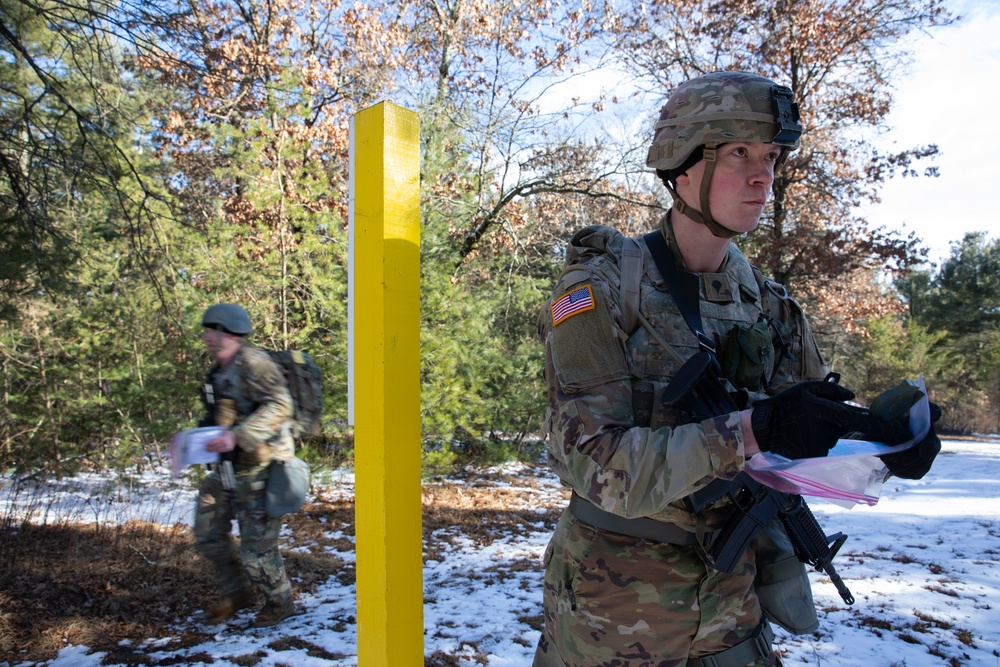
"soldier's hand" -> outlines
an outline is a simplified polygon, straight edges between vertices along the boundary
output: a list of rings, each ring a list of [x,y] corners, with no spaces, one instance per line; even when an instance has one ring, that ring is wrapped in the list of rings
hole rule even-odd
[[[228,428],[223,434],[206,442],[205,445],[205,450],[209,452],[224,453],[232,451],[235,447],[235,436]]]
[[[940,419],[942,412],[939,406],[934,403],[930,403],[931,427],[924,439],[904,451],[885,455],[879,457],[889,469],[892,475],[906,479],[920,479],[928,472],[941,448],[941,442],[935,432],[933,424]]]
[[[762,451],[769,451],[793,459],[825,456],[841,437],[856,432],[871,434],[886,432],[888,426],[885,422],[869,414],[869,410],[844,403],[856,397],[853,392],[833,382],[810,381],[801,383],[783,392],[754,404],[751,416],[752,429]]]

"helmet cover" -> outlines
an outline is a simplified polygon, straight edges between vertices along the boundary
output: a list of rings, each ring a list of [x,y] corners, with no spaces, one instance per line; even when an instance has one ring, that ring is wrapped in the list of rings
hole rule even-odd
[[[802,129],[799,119],[798,105],[793,101],[791,90],[766,78],[745,72],[715,72],[692,79],[678,86],[661,110],[646,162],[647,167],[659,170],[677,169],[700,146],[716,147],[728,142],[749,142],[772,143],[783,146],[782,157],[798,147]]]

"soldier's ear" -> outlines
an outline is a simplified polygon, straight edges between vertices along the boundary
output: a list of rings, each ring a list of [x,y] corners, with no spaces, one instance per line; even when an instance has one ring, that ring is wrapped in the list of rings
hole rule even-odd
[[[691,186],[692,182],[692,178],[689,174],[689,170],[685,170],[676,176],[674,180],[677,187],[686,187]]]

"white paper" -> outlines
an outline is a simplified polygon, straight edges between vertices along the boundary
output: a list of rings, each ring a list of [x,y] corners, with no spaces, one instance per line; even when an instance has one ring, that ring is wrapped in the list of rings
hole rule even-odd
[[[214,463],[219,460],[219,454],[215,452],[208,452],[205,448],[206,443],[224,433],[223,427],[211,426],[190,429],[176,433],[171,440],[170,451],[172,472],[175,477],[185,468],[190,465],[197,464]]]
[[[844,507],[851,507],[861,503],[872,505],[877,504],[887,468],[877,456],[906,450],[924,439],[931,427],[929,402],[922,375],[916,381],[924,395],[910,410],[909,426],[913,437],[900,445],[890,446],[882,443],[842,438],[826,457],[797,459],[792,460],[770,452],[761,452],[747,461],[746,471],[758,481],[783,492],[822,497]]]

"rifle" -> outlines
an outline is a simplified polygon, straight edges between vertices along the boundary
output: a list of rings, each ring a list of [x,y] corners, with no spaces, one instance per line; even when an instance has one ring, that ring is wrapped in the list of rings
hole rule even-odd
[[[756,534],[777,517],[791,540],[797,559],[828,575],[847,605],[852,605],[855,599],[831,562],[848,537],[843,533],[826,536],[802,496],[782,492],[760,483],[745,472],[740,472],[733,480],[718,479],[692,494],[685,500],[692,512],[696,512],[727,496],[735,509],[708,550],[709,563],[720,571],[731,573]],[[719,379],[718,364],[713,355],[701,350],[684,364],[667,387],[662,400],[666,406],[680,410],[686,421],[697,421],[737,411],[737,407]]]

